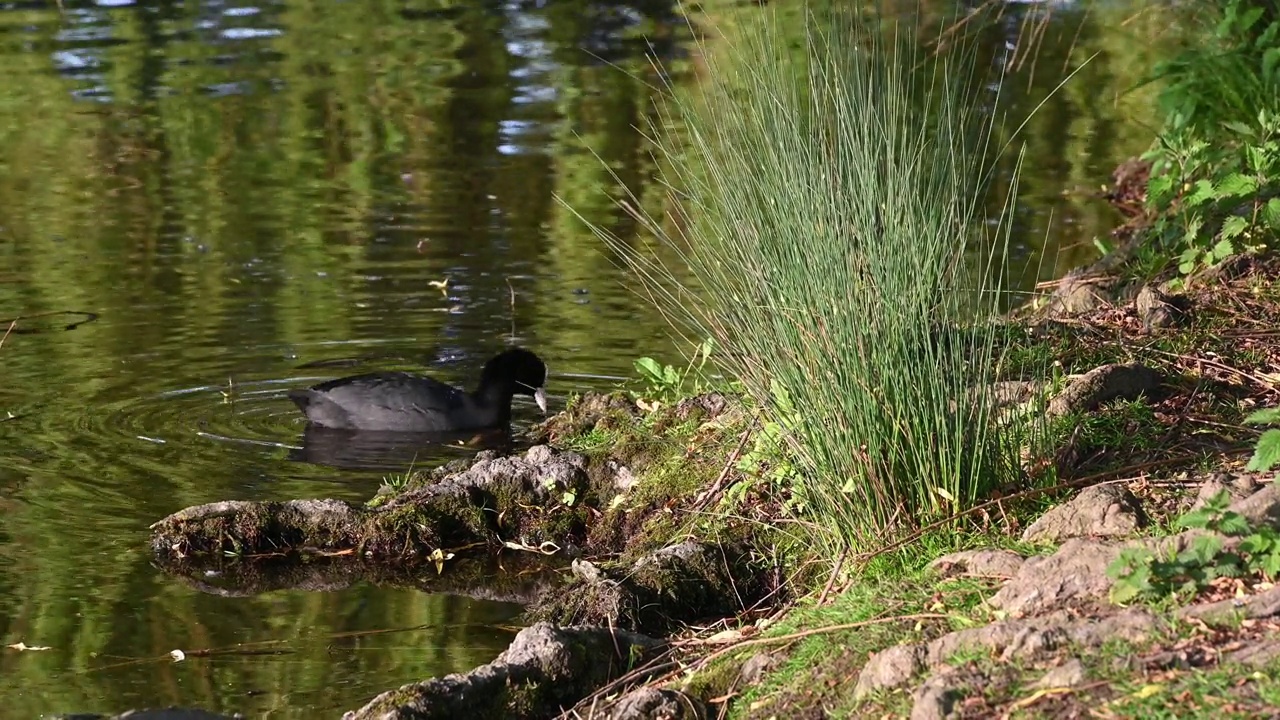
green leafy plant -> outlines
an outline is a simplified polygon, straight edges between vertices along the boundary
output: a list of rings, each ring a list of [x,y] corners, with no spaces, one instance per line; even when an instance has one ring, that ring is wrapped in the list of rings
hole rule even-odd
[[[1256,444],[1254,453],[1246,467],[1248,471],[1267,472],[1280,464],[1280,430],[1274,427],[1264,431]],[[1254,412],[1245,419],[1246,423],[1257,424],[1280,425],[1280,408],[1270,408]]]
[[[1157,212],[1152,231],[1166,244],[1183,247],[1177,259],[1180,272],[1187,274],[1240,252],[1264,247],[1280,230],[1280,197],[1274,180],[1280,176],[1280,117],[1263,109],[1251,122],[1237,121],[1227,123],[1209,139],[1195,135],[1187,128],[1171,131],[1161,136],[1156,147],[1145,156],[1154,161],[1148,188],[1148,205]]]
[[[1264,247],[1280,233],[1280,190],[1276,183],[1280,168],[1280,15],[1248,0],[1215,0],[1198,5],[1203,20],[1212,27],[1208,37],[1157,67],[1151,79],[1165,82],[1159,98],[1167,119],[1155,145],[1144,157],[1152,162],[1146,203],[1154,213],[1152,232],[1162,246],[1176,250],[1179,270],[1185,275],[1237,253]]]
[[[801,488],[798,468],[787,441],[787,432],[784,423],[798,423],[800,419],[785,388],[774,383],[771,392],[773,404],[782,420],[765,419],[752,438],[750,447],[744,451],[735,466],[737,470],[781,489],[792,491],[790,496],[784,503],[784,510],[802,512],[806,508],[802,494],[795,491]],[[737,483],[725,494],[725,502],[731,505],[739,501],[752,486],[750,483]]]
[[[1280,533],[1268,525],[1255,528],[1241,515],[1229,510],[1230,496],[1224,491],[1210,499],[1200,508],[1183,515],[1176,524],[1183,529],[1203,529],[1213,533],[1195,537],[1190,546],[1172,557],[1161,558],[1147,548],[1127,548],[1108,566],[1107,575],[1114,581],[1109,595],[1112,601],[1120,604],[1136,601],[1157,601],[1169,597],[1191,597],[1206,589],[1215,579],[1257,574],[1273,582],[1280,571]],[[1226,549],[1225,537],[1241,537],[1233,550]]]
[[[1189,6],[1192,22],[1188,23],[1196,36],[1181,52],[1154,67],[1148,81],[1162,82],[1159,102],[1172,130],[1190,129],[1209,136],[1224,124],[1253,116],[1259,108],[1276,107],[1275,91],[1280,85],[1280,17],[1275,6],[1253,0],[1202,0]]]
[[[651,357],[645,356],[635,361],[634,366],[641,380],[647,384],[647,393],[652,396],[671,399],[685,393],[695,394],[702,391],[703,384],[695,379],[703,377],[703,371],[714,349],[714,339],[708,338],[697,347],[687,366],[681,370],[670,364],[664,365]],[[692,378],[696,380],[690,388],[686,382]]]

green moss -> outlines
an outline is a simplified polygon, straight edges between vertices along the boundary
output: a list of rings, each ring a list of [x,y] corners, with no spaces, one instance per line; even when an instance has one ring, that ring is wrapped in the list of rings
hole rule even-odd
[[[729,653],[716,659],[696,672],[684,682],[683,689],[687,694],[706,700],[727,695],[734,689],[740,677],[742,665],[753,655],[749,650],[736,653]]]

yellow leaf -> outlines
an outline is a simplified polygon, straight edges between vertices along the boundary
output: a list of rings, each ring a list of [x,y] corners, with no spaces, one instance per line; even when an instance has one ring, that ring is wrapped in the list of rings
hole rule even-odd
[[[1146,699],[1163,692],[1164,688],[1162,684],[1147,684],[1133,694],[1133,697],[1140,699]]]

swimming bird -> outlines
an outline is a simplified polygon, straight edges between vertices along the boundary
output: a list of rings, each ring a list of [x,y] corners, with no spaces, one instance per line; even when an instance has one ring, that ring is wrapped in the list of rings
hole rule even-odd
[[[313,425],[329,428],[418,432],[443,432],[484,429],[505,426],[510,422],[512,397],[517,394],[532,396],[545,415],[547,409],[545,390],[547,367],[537,355],[526,349],[514,347],[501,352],[486,363],[476,390],[467,392],[429,377],[402,372],[376,372],[340,378],[304,389],[291,391],[287,394]]]

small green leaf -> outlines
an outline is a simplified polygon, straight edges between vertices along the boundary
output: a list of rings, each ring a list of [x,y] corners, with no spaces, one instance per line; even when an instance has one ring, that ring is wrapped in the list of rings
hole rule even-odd
[[[1226,512],[1233,500],[1231,495],[1227,490],[1222,489],[1205,501],[1203,507],[1219,514]]]
[[[1267,472],[1280,463],[1280,429],[1271,429],[1264,432],[1259,439],[1253,455],[1246,467],[1246,471]]]
[[[1126,579],[1114,583],[1110,590],[1110,598],[1112,602],[1119,605],[1123,605],[1135,599],[1143,593],[1144,589],[1137,584]]]
[[[1242,234],[1248,226],[1248,221],[1243,217],[1237,215],[1233,215],[1224,222],[1220,233],[1224,241],[1238,236]],[[1217,254],[1215,249],[1215,255]]]
[[[1189,512],[1179,518],[1176,523],[1180,527],[1188,529],[1206,529],[1216,521],[1219,513],[1216,511],[1207,507],[1202,508]]]
[[[1219,194],[1217,188],[1209,180],[1201,179],[1196,182],[1193,190],[1186,200],[1188,207],[1195,207],[1216,199]]]
[[[1197,242],[1200,231],[1203,225],[1203,220],[1199,215],[1195,215],[1190,220],[1184,233],[1184,240],[1189,243],[1193,244]]]
[[[1211,251],[1212,262],[1217,262],[1232,256],[1236,251],[1236,246],[1228,239],[1223,239],[1214,245]]]
[[[1264,556],[1259,564],[1260,568],[1269,580],[1274,580],[1280,572],[1280,553],[1273,552]]]
[[[1280,424],[1280,407],[1262,409],[1254,412],[1245,418],[1244,422],[1250,424]]]
[[[1244,538],[1238,546],[1239,550],[1250,555],[1258,555],[1270,551],[1273,543],[1266,538],[1258,534],[1254,534]]]
[[[1244,536],[1251,532],[1252,528],[1247,519],[1238,513],[1232,512],[1226,512],[1222,516],[1217,525],[1217,530],[1223,534],[1230,536]]]
[[[1193,247],[1186,250],[1180,255],[1178,268],[1181,273],[1185,275],[1191,273],[1195,270],[1200,253],[1199,249]]]
[[[1165,207],[1173,195],[1173,186],[1174,180],[1171,175],[1154,175],[1149,178],[1147,191],[1149,205],[1159,208]]]
[[[1216,186],[1216,194],[1219,199],[1242,197],[1254,194],[1257,190],[1257,183],[1255,179],[1241,173],[1233,173],[1219,180]]]
[[[1196,538],[1187,552],[1189,564],[1204,566],[1210,565],[1223,547],[1223,542],[1221,538],[1215,535],[1205,535]]]
[[[1222,123],[1223,127],[1236,133],[1252,139],[1256,134],[1253,128],[1249,124],[1239,121],[1227,121]]]
[[[572,507],[576,500],[576,494],[572,491],[567,491],[562,494],[561,501],[565,506]]]
[[[1263,217],[1268,226],[1274,229],[1280,228],[1280,198],[1270,198],[1264,208],[1263,213]]]
[[[1236,19],[1235,28],[1237,32],[1244,33],[1250,30],[1261,18],[1264,12],[1264,8],[1260,7],[1253,7],[1245,12]]]
[[[663,370],[663,381],[670,386],[678,386],[680,383],[680,373],[673,365],[666,365]]]
[[[639,359],[634,362],[634,366],[641,375],[647,379],[656,380],[661,378],[661,365],[654,359],[646,356]]]

